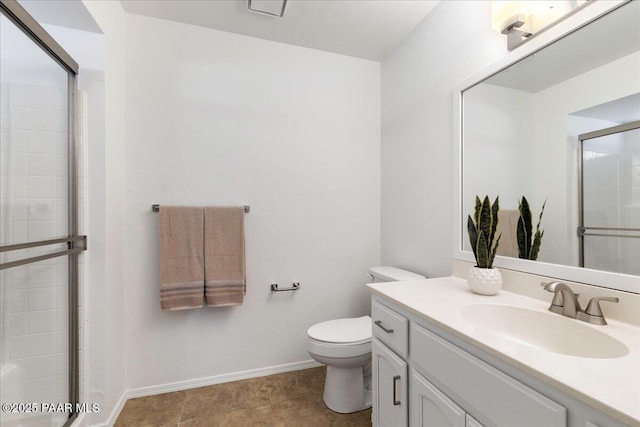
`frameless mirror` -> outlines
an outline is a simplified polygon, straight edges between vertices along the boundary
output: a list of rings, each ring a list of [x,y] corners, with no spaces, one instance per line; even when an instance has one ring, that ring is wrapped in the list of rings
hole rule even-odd
[[[640,276],[640,130],[640,17],[640,1],[631,1],[479,82],[470,85],[462,91],[461,164],[461,250],[470,251],[466,227],[466,217],[473,212],[475,196],[500,197],[500,230],[502,234],[498,256],[518,258],[517,229],[520,199],[525,195],[531,207],[534,233],[541,209],[545,206],[540,228],[544,230],[541,247],[536,262],[619,273],[623,275]],[[640,278],[632,278],[638,289],[625,289],[640,293]]]

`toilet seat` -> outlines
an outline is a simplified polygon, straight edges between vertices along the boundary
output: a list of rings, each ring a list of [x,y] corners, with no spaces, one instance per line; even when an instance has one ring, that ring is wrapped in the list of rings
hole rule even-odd
[[[357,318],[349,318],[330,320],[316,324],[310,327],[307,332],[310,339],[319,342],[340,345],[354,345],[371,342],[372,334],[371,316],[364,316]]]
[[[316,356],[340,359],[349,358],[357,358],[364,355],[371,355],[371,343],[369,339],[358,343],[342,344],[336,344],[317,341],[308,336],[307,343],[307,350]]]
[[[371,346],[372,332],[371,319],[368,315],[358,318],[352,318],[338,319],[322,322],[312,326],[308,330],[307,348],[309,352],[317,356],[342,359],[349,358],[357,358],[371,354]]]

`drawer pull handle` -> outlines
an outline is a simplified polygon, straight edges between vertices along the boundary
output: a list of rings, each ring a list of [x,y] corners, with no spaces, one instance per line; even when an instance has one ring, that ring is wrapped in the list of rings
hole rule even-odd
[[[397,375],[393,377],[393,405],[396,406],[400,405],[401,403],[397,398],[397,381],[401,379],[400,375]]]
[[[393,333],[394,331],[393,329],[389,328],[389,329],[384,327],[381,320],[377,320],[373,323],[382,329],[387,333]]]

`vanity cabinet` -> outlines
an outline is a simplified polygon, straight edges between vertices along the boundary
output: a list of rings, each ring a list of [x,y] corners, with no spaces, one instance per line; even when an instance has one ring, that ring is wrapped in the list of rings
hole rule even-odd
[[[425,328],[414,323],[411,327],[410,340],[412,344],[411,359],[415,368],[449,391],[450,396],[461,402],[465,402],[469,410],[473,409],[493,424],[500,426],[536,427],[540,426],[557,427],[566,426],[566,412],[565,408],[447,341]]]
[[[378,340],[372,339],[372,376],[374,393],[373,398],[373,405],[375,409],[373,419],[374,427],[397,426],[406,426],[408,417],[407,380],[407,363]]]
[[[450,399],[440,391],[417,371],[412,369],[410,391],[410,400],[411,408],[410,425],[418,427],[438,426],[443,427],[465,427],[467,424],[465,411],[463,410]],[[479,423],[471,426],[482,427]]]
[[[564,407],[462,349],[427,328],[427,323],[385,301],[375,298],[372,306],[373,334],[372,346],[373,364],[373,419],[375,427],[430,426],[472,427],[497,426],[566,427],[567,415]]]
[[[373,336],[372,343],[372,377],[374,394],[373,395],[373,427],[402,426],[408,425],[408,365],[406,361],[408,353],[408,329],[409,321],[405,316],[382,304],[374,301],[372,305]]]

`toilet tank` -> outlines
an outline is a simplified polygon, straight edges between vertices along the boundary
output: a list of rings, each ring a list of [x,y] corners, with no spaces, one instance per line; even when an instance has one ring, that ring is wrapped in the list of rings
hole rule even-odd
[[[425,277],[421,275],[405,270],[394,267],[388,266],[381,266],[377,267],[370,268],[368,275],[373,282],[384,282],[399,281],[412,280],[425,279]]]

